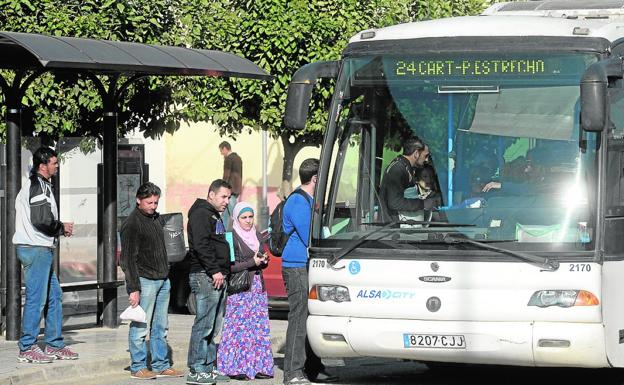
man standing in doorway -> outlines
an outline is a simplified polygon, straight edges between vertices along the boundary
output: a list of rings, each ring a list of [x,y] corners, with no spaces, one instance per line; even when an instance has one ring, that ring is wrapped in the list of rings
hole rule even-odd
[[[15,232],[12,241],[16,248],[16,254],[23,267],[24,274],[25,298],[22,325],[22,335],[18,343],[19,349],[18,362],[49,363],[55,359],[64,360],[77,360],[79,355],[66,347],[62,335],[62,294],[57,275],[53,269],[54,252],[60,235],[71,236],[73,232],[73,223],[58,221],[58,207],[54,197],[50,180],[58,171],[57,153],[48,147],[40,147],[33,155],[33,166],[29,180],[22,188],[16,198],[15,205],[16,215]],[[41,350],[37,344],[40,321],[45,307],[45,331],[44,335],[45,351]]]
[[[419,137],[413,137],[403,141],[403,154],[396,157],[386,168],[380,187],[380,200],[382,208],[383,222],[399,221],[399,216],[400,212],[413,212],[421,210],[430,210],[441,202],[439,197],[421,199],[405,198],[404,193],[407,188],[416,185],[416,178],[414,172],[414,168],[421,168],[428,162],[430,153],[429,148]]]
[[[168,348],[166,338],[168,327],[168,310],[170,294],[169,267],[161,218],[156,211],[161,193],[161,189],[150,181],[140,186],[136,193],[136,207],[124,222],[120,229],[121,245],[121,266],[125,274],[126,285],[129,296],[129,304],[133,307],[140,305],[146,314],[147,323],[131,321],[128,338],[131,361],[130,369],[132,378],[141,379],[150,379],[160,377],[181,377],[184,373],[172,368],[168,356]],[[147,349],[145,341],[148,331],[150,336],[151,370],[147,369]]]
[[[318,159],[305,159],[299,169],[301,193],[295,192],[287,200],[283,209],[283,226],[285,233],[291,234],[282,253],[282,273],[287,292],[289,308],[284,359],[284,385],[295,385],[310,384],[309,378],[315,382],[335,382],[338,378],[327,373],[320,359],[311,349],[307,340],[306,323],[308,315],[308,251],[309,233],[314,203],[313,195],[316,186],[319,163]]]
[[[198,198],[189,210],[187,230],[191,266],[189,277],[189,283],[196,300],[196,314],[190,338],[187,362],[190,371],[186,379],[186,384],[214,384],[219,381],[228,381],[229,377],[217,371],[216,365],[217,351],[214,338],[220,331],[226,304],[226,279],[230,271],[230,248],[225,236],[226,229],[221,216],[226,209],[231,193],[231,185],[223,179],[217,179],[210,184],[207,200]]]
[[[237,200],[242,191],[242,160],[239,155],[234,152],[232,152],[230,142],[224,141],[218,145],[221,154],[224,158],[224,164],[223,179],[231,185],[231,197],[230,195],[228,206],[222,215],[223,222],[226,226],[226,228],[231,228],[229,223],[231,214],[237,202]]]

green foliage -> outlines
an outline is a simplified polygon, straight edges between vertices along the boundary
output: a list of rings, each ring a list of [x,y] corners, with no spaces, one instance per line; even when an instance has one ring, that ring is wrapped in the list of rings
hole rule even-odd
[[[203,78],[188,79],[186,86],[175,96],[189,106],[188,119],[211,119],[218,123],[223,131],[233,135],[247,127],[268,130],[276,137],[283,132],[282,122],[288,85],[293,73],[304,64],[322,60],[337,60],[350,37],[360,30],[375,27],[382,27],[408,19],[406,1],[370,0],[365,1],[357,0],[327,1],[323,0],[303,1],[266,0],[262,1],[240,0],[225,0],[213,2],[202,0],[191,0],[180,5],[180,19],[184,27],[180,42],[198,48],[217,49],[235,53],[250,59],[274,76],[273,82],[263,83],[245,80],[218,80]],[[313,99],[307,132],[299,134],[320,133],[326,124],[326,107],[332,94],[326,84],[321,84]]]
[[[133,1],[125,0],[65,0],[61,2],[52,0],[0,0],[0,30],[7,31],[37,33],[60,36],[67,36],[161,44],[173,44],[178,25],[174,17],[173,6],[178,2],[167,0]],[[91,81],[74,76],[45,74],[34,81],[27,90],[22,103],[25,107],[23,119],[23,134],[54,138],[66,136],[101,137],[102,100]],[[161,117],[166,124],[169,116],[170,92],[172,82],[168,79],[153,79],[149,97],[144,94],[146,86],[132,88],[129,93],[130,101],[125,102],[124,111],[131,107],[135,109],[131,119],[121,122],[120,136],[137,127],[147,132],[160,131]],[[3,76],[11,82],[13,75],[3,70]],[[0,125],[0,134],[4,135],[5,128],[3,121]],[[155,102],[156,107],[147,107],[146,102]],[[93,148],[90,144],[83,144],[84,149]],[[106,86],[109,81],[102,78]]]
[[[382,27],[406,21],[479,13],[490,0],[202,0],[0,0],[0,30],[116,40],[222,50],[238,54],[251,60],[275,77],[269,82],[239,79],[191,78],[151,78],[141,80],[126,92],[120,116],[120,136],[137,127],[147,136],[155,137],[178,129],[181,121],[190,122],[212,120],[220,127],[221,134],[234,136],[247,128],[268,130],[275,138],[283,133],[282,121],[288,85],[293,73],[303,65],[314,61],[338,59],[349,38],[361,30]],[[26,121],[24,134],[54,137],[70,136],[100,137],[102,104],[100,97],[89,80],[72,76],[46,74],[35,81],[29,88],[22,102],[26,107]],[[321,82],[313,97],[308,126],[298,137],[308,143],[318,143],[327,118],[326,108],[331,96],[331,82]],[[4,134],[4,122],[0,126],[0,134]],[[84,149],[93,147],[85,143]]]
[[[483,11],[488,6],[498,1],[490,0],[412,0],[409,12],[412,21],[436,19],[448,17],[472,15],[476,15]]]

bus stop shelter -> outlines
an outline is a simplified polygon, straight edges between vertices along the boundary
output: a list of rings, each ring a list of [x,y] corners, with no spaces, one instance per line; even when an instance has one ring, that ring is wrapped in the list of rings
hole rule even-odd
[[[21,122],[22,100],[28,87],[40,76],[47,72],[73,73],[91,81],[101,97],[103,106],[102,126],[103,146],[103,181],[98,193],[102,209],[97,215],[98,226],[103,230],[98,235],[98,266],[102,266],[103,271],[98,273],[98,281],[87,288],[102,290],[102,325],[109,327],[117,327],[117,275],[115,255],[117,240],[117,132],[119,105],[126,89],[139,79],[150,76],[191,76],[236,77],[265,80],[271,77],[251,61],[229,53],[218,51],[113,41],[10,32],[0,32],[0,69],[12,71],[14,76],[11,82],[0,74],[0,87],[5,105],[6,137],[6,172],[2,174],[4,202],[2,213],[2,231],[0,248],[5,300],[6,340],[16,340],[20,337],[21,319],[21,268],[11,241],[15,228],[15,199],[21,187]]]

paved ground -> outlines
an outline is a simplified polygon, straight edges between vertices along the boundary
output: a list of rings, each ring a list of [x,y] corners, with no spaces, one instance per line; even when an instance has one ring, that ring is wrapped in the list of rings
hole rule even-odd
[[[127,338],[128,334],[128,324],[124,323],[117,329],[99,328],[95,327],[85,328],[72,328],[64,331],[65,342],[81,355],[78,361],[59,361],[49,364],[26,364],[17,362],[17,355],[18,349],[15,341],[6,341],[4,337],[0,337],[0,385],[16,385],[61,384],[65,385],[78,384],[83,385],[94,382],[94,377],[114,377],[128,375],[129,358]],[[194,316],[177,314],[170,314],[168,340],[171,350],[174,367],[185,370],[189,335]],[[271,337],[273,349],[276,354],[283,344],[287,324],[285,320],[273,320],[271,322]]]

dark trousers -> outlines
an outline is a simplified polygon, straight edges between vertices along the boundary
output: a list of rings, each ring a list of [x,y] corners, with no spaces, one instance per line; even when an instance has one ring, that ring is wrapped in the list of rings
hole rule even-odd
[[[291,268],[283,267],[282,272],[287,292],[289,305],[288,322],[286,337],[284,363],[284,382],[288,382],[292,378],[306,375],[313,380],[324,368],[320,359],[311,349],[307,340],[306,331],[306,324],[308,313],[308,275],[307,268]]]

